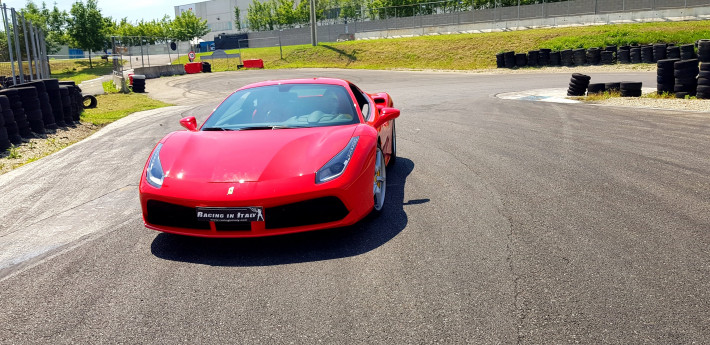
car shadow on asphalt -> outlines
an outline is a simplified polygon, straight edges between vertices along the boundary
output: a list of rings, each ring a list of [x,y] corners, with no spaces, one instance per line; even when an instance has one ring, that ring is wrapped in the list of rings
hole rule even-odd
[[[385,207],[379,217],[367,217],[353,226],[288,235],[258,238],[226,239],[189,237],[164,233],[158,234],[151,244],[152,254],[162,259],[216,266],[264,266],[327,260],[359,255],[378,248],[399,234],[407,226],[408,218],[404,210],[405,205],[421,204],[430,201],[426,199],[404,201],[404,189],[407,177],[411,174],[415,165],[411,160],[399,156],[395,165],[388,169],[388,180]]]

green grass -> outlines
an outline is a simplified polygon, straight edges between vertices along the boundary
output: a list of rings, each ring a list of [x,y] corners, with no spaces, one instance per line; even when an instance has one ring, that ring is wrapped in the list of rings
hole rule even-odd
[[[150,98],[145,95],[132,93],[127,94],[117,93],[111,93],[109,94],[96,96],[98,105],[95,109],[86,109],[82,115],[80,120],[99,125],[104,125],[113,122],[130,114],[136,112],[170,106],[169,104],[156,100]]]
[[[71,80],[78,84],[84,81],[94,79],[106,75],[111,74],[113,70],[113,65],[112,61],[106,61],[99,58],[96,59],[92,59],[93,68],[89,68],[89,63],[88,59],[65,60],[50,60],[51,77],[62,80]]]
[[[710,21],[691,21],[687,22],[667,22],[556,28],[474,34],[459,34],[390,39],[366,40],[344,42],[322,43],[315,47],[310,45],[288,46],[283,47],[284,60],[280,59],[279,47],[241,49],[242,59],[262,59],[268,69],[313,67],[328,68],[383,69],[424,69],[469,70],[495,68],[495,54],[505,51],[525,52],[548,47],[555,50],[579,48],[602,47],[608,45],[667,43],[683,44],[692,43],[701,38],[710,38]],[[212,66],[214,71],[234,70],[234,61],[215,61]],[[187,56],[181,56],[179,64],[187,62]],[[211,53],[199,53],[196,60],[200,61],[200,56]],[[229,54],[239,50],[228,50]]]

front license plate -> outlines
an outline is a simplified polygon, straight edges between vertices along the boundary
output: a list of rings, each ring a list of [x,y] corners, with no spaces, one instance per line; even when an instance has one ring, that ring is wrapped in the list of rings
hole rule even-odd
[[[237,208],[197,208],[197,220],[200,221],[229,222],[243,222],[264,221],[263,211],[263,207],[239,207]]]

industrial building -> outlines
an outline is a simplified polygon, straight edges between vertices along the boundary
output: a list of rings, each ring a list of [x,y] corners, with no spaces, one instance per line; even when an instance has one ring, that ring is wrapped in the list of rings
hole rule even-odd
[[[215,36],[224,33],[228,34],[240,32],[239,27],[236,23],[234,9],[238,6],[241,12],[240,19],[242,29],[245,29],[247,11],[251,0],[209,0],[200,2],[175,6],[175,16],[179,16],[185,11],[192,11],[196,16],[207,20],[207,25],[211,31],[200,39],[206,41],[214,41]]]

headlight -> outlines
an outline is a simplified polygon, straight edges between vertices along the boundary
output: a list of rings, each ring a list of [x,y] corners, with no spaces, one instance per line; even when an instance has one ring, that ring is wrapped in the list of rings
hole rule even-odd
[[[323,183],[336,178],[343,173],[353,155],[359,137],[352,137],[345,148],[332,158],[332,159],[316,172],[316,183]]]
[[[162,166],[160,160],[159,154],[162,147],[162,143],[159,143],[153,152],[149,160],[148,166],[146,172],[146,181],[154,187],[159,188],[162,186],[164,178],[164,174]]]

